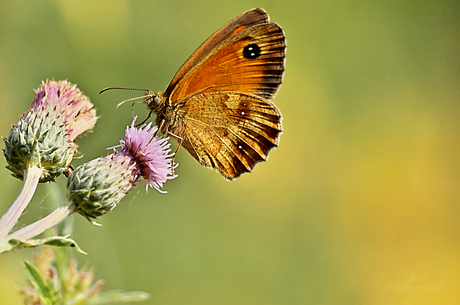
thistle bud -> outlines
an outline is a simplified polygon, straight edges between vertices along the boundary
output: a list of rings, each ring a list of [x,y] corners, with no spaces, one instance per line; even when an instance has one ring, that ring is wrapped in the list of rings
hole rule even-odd
[[[12,175],[22,180],[24,174],[24,170],[30,167],[39,167],[43,168],[43,172],[39,182],[43,182],[51,180],[63,173],[66,167],[71,161],[73,154],[65,132],[63,116],[59,115],[55,116],[40,110],[32,109],[11,129],[8,139],[4,139],[5,143],[5,148],[4,153],[8,164],[7,168],[12,171]]]
[[[36,97],[28,113],[22,115],[18,123],[13,126],[7,139],[4,138],[5,144],[4,154],[8,164],[7,168],[12,171],[12,175],[22,180],[26,169],[32,167],[38,167],[44,170],[39,182],[44,182],[53,180],[62,173],[66,171],[77,149],[76,138],[84,132],[93,128],[97,119],[95,111],[88,98],[79,91],[77,87],[66,81],[45,81],[36,92]]]
[[[74,210],[88,218],[96,218],[109,212],[114,209],[121,200],[135,183],[138,177],[135,170],[135,165],[130,158],[124,155],[116,154],[112,154],[107,156],[95,159],[76,168],[69,176],[67,185],[68,193],[68,200],[74,205]]]

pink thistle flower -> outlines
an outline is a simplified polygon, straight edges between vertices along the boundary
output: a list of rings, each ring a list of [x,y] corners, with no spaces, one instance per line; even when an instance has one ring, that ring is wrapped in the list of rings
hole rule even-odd
[[[28,168],[35,167],[42,170],[40,182],[52,181],[62,173],[65,173],[77,149],[76,138],[84,132],[92,129],[97,121],[96,112],[89,100],[76,86],[66,81],[51,81],[47,80],[36,91],[36,96],[32,105],[28,112],[21,116],[19,122],[12,127],[8,138],[4,139],[5,143],[4,154],[8,163],[7,168],[11,170],[13,175],[22,180]]]
[[[174,153],[171,153],[170,146],[168,142],[168,138],[153,137],[157,131],[158,127],[156,126],[151,127],[151,123],[144,125],[137,129],[134,124],[135,118],[132,124],[126,128],[125,135],[125,141],[121,140],[117,147],[122,147],[121,153],[130,155],[133,159],[139,172],[139,176],[143,177],[146,181],[146,191],[148,191],[148,186],[153,187],[158,191],[162,193],[167,193],[161,190],[162,186],[168,180],[173,179],[178,176],[173,174],[173,169],[178,165],[173,165],[173,159]]]
[[[81,134],[92,129],[96,123],[97,119],[95,109],[93,109],[93,105],[85,95],[78,89],[76,85],[72,84],[65,80],[63,81],[47,81],[42,83],[41,87],[36,90],[36,97],[31,108],[40,108],[49,107],[53,108],[63,116],[65,121],[68,135],[70,141],[74,141]]]

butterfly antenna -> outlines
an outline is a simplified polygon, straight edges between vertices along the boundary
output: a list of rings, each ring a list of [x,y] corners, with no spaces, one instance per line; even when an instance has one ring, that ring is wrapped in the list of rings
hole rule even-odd
[[[145,96],[139,96],[141,97],[137,97],[124,100],[117,104],[115,108],[116,109],[120,106],[126,102],[127,102],[131,101],[145,98]],[[131,108],[132,108],[133,111],[133,105],[137,103],[141,103],[142,102],[138,102],[134,103],[133,103]]]
[[[131,90],[138,91],[151,92],[147,89],[136,88],[120,87],[109,87],[100,91],[99,94],[101,94],[109,90],[115,89],[124,90]],[[116,109],[120,106],[126,102],[135,100],[143,98],[145,98],[145,96],[140,96],[142,97],[137,97],[124,100],[117,104],[115,108]]]
[[[122,90],[128,90],[143,91],[147,92],[150,90],[146,89],[135,88],[121,87],[109,87],[107,88],[106,88],[100,91],[99,94],[101,94],[109,90],[117,89]]]

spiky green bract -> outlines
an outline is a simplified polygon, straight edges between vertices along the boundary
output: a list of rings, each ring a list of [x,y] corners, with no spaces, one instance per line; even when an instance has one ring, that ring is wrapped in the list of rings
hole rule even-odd
[[[67,185],[68,193],[68,200],[73,204],[76,211],[88,218],[96,218],[109,212],[116,207],[116,206],[126,194],[132,186],[136,184],[139,176],[137,172],[135,164],[130,157],[124,154],[111,154],[104,157],[95,159],[76,168],[74,172],[70,174]]]
[[[5,147],[4,154],[8,163],[7,168],[12,171],[12,175],[22,180],[24,177],[24,170],[31,167],[39,167],[44,170],[39,182],[44,182],[52,180],[64,172],[72,159],[74,152],[68,139],[65,128],[65,121],[62,115],[48,112],[50,109],[49,105],[43,105],[36,109],[32,108],[11,130],[8,138],[4,139],[5,143]]]

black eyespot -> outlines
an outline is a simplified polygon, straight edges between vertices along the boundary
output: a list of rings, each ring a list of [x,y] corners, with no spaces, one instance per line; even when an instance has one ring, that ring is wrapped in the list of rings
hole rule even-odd
[[[260,56],[261,52],[260,47],[256,44],[252,44],[245,46],[243,52],[244,57],[248,59],[254,59]]]

